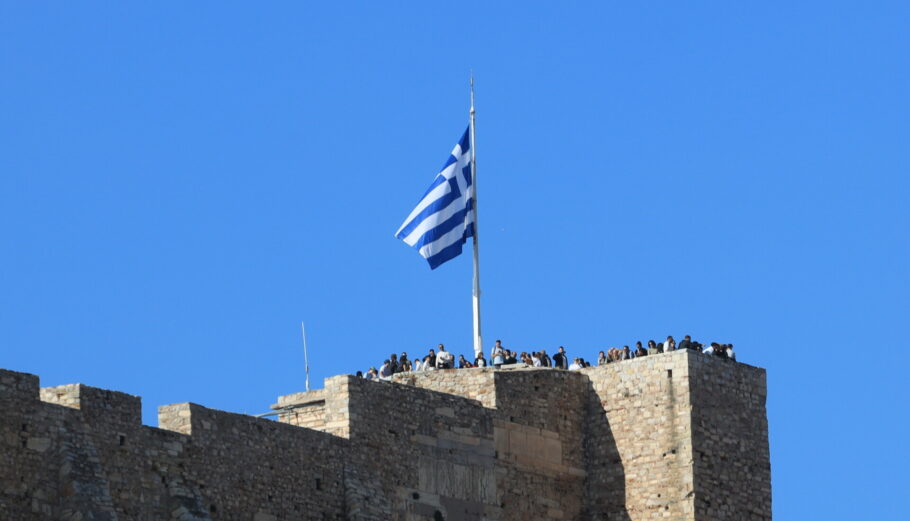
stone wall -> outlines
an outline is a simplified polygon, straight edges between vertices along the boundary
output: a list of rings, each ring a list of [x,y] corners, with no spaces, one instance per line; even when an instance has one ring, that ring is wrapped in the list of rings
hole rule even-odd
[[[586,438],[586,452],[590,469],[586,490],[586,517],[593,520],[639,520],[648,519],[693,520],[693,485],[691,439],[692,410],[689,395],[689,357],[704,355],[675,352],[649,356],[583,370],[591,388]]]
[[[283,411],[278,414],[280,422],[321,431],[326,431],[326,389],[320,389],[301,393],[295,393],[290,395],[280,396],[278,402],[271,407],[277,411]]]
[[[584,456],[584,431],[586,380],[581,374],[553,369],[514,369],[496,372],[495,438],[498,451],[499,471],[503,489],[502,501],[509,514],[503,519],[543,519],[562,520],[577,519],[582,512],[584,484],[586,474]]]
[[[479,401],[484,407],[493,408],[496,404],[495,373],[493,368],[476,368],[464,370],[445,370],[395,374],[392,378],[393,382],[460,396]]]
[[[382,519],[433,520],[441,516],[447,520],[480,520],[492,509],[496,510],[496,485],[492,418],[479,402],[458,396],[405,385],[349,377],[348,387],[351,422],[349,438],[352,445],[364,449],[350,453],[349,488],[355,492],[347,498],[353,511],[352,519]]]
[[[337,455],[344,451],[343,440],[318,432],[251,417],[211,410],[191,403],[161,407],[158,415],[162,430],[140,425],[140,398],[77,384],[40,390],[40,399],[37,376],[0,370],[0,520],[54,519],[77,520],[182,520],[234,519],[265,521],[284,519],[344,519],[342,465]]]
[[[690,357],[691,401],[693,405],[692,442],[696,521],[739,519],[746,521],[771,520],[770,462],[767,419],[765,405],[767,393],[765,370],[750,366],[705,356]]]
[[[391,383],[339,375],[325,380],[325,389],[279,397],[275,406],[279,422],[208,409],[191,403],[159,407],[159,429],[140,425],[140,398],[78,384],[39,390],[36,376],[0,370],[0,519],[128,520],[399,520],[403,521],[596,520],[635,521],[657,519],[696,521],[770,520],[770,479],[764,370],[683,350],[571,372],[545,368],[471,369],[396,375]]]

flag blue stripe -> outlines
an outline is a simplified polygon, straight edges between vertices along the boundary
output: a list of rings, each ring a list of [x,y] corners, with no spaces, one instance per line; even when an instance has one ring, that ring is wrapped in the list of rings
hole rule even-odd
[[[438,186],[446,181],[445,177],[441,175],[437,175],[437,176],[423,195],[418,201],[418,203],[424,199],[430,192]]]
[[[469,237],[473,237],[474,223],[471,223],[466,229],[464,236],[459,240],[445,248],[436,254],[427,258],[429,264],[431,269],[434,269],[449,260],[459,255],[462,251],[462,247]]]
[[[462,175],[466,183],[466,187],[470,187],[472,184],[471,167],[470,162],[467,166],[462,169]]]
[[[446,207],[462,195],[454,179],[449,179],[450,191],[439,198],[429,205],[409,222],[407,226],[400,231],[395,237],[402,239],[406,237],[418,226],[426,219]]]
[[[428,231],[421,236],[413,247],[418,249],[436,240],[455,228],[460,225],[464,225],[466,215],[470,208],[465,207],[454,214],[449,218]]]
[[[459,143],[462,153],[467,153],[470,149],[470,125],[466,130],[461,139]]]
[[[467,240],[463,238],[462,240],[456,242],[442,250],[437,254],[427,258],[429,264],[431,269],[435,269],[442,264],[461,254],[463,245]]]
[[[453,154],[450,154],[449,158],[447,160],[444,164],[440,169],[440,171],[444,171],[447,167],[456,162],[457,162],[458,158]]]

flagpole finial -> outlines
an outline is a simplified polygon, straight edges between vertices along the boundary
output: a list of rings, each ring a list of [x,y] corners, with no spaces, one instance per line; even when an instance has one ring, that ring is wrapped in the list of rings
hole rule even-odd
[[[474,105],[474,80],[473,71],[471,68],[470,75],[470,83],[471,101],[470,114],[473,116],[475,112]]]

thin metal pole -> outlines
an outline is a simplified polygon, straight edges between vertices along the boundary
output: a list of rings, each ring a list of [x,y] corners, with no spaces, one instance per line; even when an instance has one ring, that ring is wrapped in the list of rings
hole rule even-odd
[[[307,342],[304,323],[302,320],[301,325],[302,335],[304,348],[305,362],[305,372],[306,376],[305,383],[305,388],[307,392],[310,390],[309,379],[309,372],[308,357]]]
[[[478,201],[476,162],[475,129],[474,86],[473,73],[471,73],[470,85],[471,89],[470,128],[471,152],[471,166],[473,197],[474,226],[473,237],[473,289],[472,293],[474,345],[475,358],[479,356],[483,351],[480,314],[480,299],[479,244]]]

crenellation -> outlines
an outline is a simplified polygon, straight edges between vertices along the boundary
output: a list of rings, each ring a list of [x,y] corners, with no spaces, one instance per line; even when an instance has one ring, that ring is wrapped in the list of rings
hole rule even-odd
[[[392,381],[398,383],[429,389],[444,393],[456,395],[479,401],[483,406],[491,408],[496,407],[496,396],[494,379],[496,372],[493,368],[475,368],[456,371],[449,370],[445,371],[435,371],[400,373],[393,375]]]
[[[770,520],[770,472],[765,405],[765,370],[684,350],[574,371],[545,368],[469,369],[395,375],[391,381],[371,381],[344,374],[326,379],[324,389],[281,396],[273,407],[278,421],[219,411],[190,403],[159,406],[159,428],[140,425],[138,397],[78,384],[39,389],[37,376],[0,370],[0,498],[0,520],[34,519],[325,520],[477,521],[514,520]]]
[[[158,420],[159,428],[162,429],[186,435],[192,435],[192,407],[196,404],[188,403],[182,403],[180,404],[164,405],[158,407]]]
[[[141,397],[120,392],[107,390],[80,384],[70,384],[61,386],[41,388],[40,393],[41,401],[81,410],[86,421],[93,422],[122,423],[137,425],[141,423]]]
[[[39,378],[35,375],[0,369],[0,399],[10,401],[26,402],[39,400]]]

